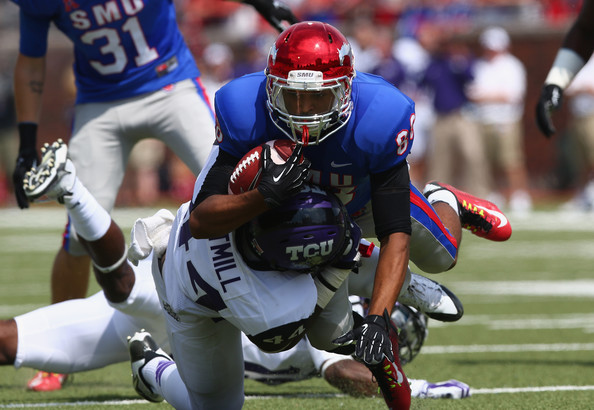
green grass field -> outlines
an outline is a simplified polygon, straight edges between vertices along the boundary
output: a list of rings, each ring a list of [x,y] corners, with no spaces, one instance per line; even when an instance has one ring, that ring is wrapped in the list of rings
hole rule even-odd
[[[404,369],[409,377],[440,381],[454,378],[465,382],[472,387],[472,397],[458,401],[412,399],[414,409],[593,409],[594,402],[594,216],[538,212],[527,219],[511,219],[514,232],[508,243],[492,243],[465,233],[459,264],[452,271],[431,277],[445,284],[461,298],[465,307],[465,315],[459,322],[448,324],[429,321],[429,337],[420,355]],[[65,220],[62,209],[48,204],[23,211],[12,209],[0,209],[0,318],[8,318],[44,305],[49,302],[49,272],[54,255],[60,244],[60,232]],[[50,393],[32,393],[25,390],[25,383],[35,372],[30,369],[15,370],[12,366],[0,367],[0,408],[68,408],[99,409],[168,408],[166,404],[153,405],[141,400],[132,389],[128,362],[77,375],[62,391]],[[357,399],[345,397],[319,378],[272,388],[248,380],[246,384],[246,409],[284,409],[292,408],[315,409],[382,409],[384,405],[381,399]],[[154,210],[117,210],[114,215],[126,232],[137,217],[150,215]],[[89,292],[98,291],[94,282]]]

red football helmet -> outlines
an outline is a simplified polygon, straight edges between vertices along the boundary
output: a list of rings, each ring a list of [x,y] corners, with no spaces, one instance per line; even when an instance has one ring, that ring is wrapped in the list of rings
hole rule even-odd
[[[268,98],[267,105],[271,117],[276,126],[297,143],[306,145],[317,144],[346,124],[350,117],[352,110],[351,92],[353,79],[355,75],[354,59],[349,42],[337,29],[327,23],[317,22],[302,22],[293,25],[281,33],[270,50],[266,71],[267,79],[266,90]]]

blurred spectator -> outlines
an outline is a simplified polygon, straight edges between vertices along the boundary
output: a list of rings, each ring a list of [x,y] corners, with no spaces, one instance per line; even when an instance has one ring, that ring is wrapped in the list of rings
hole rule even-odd
[[[569,97],[569,107],[571,115],[570,134],[573,139],[574,150],[572,158],[577,159],[579,168],[578,184],[579,194],[568,204],[577,210],[594,211],[594,58],[590,58],[589,62],[581,69],[565,92],[565,95]]]
[[[509,191],[508,200],[510,210],[516,213],[524,214],[532,210],[532,201],[528,189],[528,180],[525,162],[523,138],[524,137],[522,121],[526,88],[526,73],[524,64],[509,52],[510,38],[506,30],[500,27],[489,27],[481,33],[479,40],[482,50],[482,58],[478,60],[475,66],[475,81],[469,86],[468,94],[474,105],[474,112],[485,147],[488,161],[482,165],[491,176],[493,193],[492,198],[498,205],[503,206],[504,190],[500,188],[502,178],[505,184]]]
[[[381,58],[381,52],[377,47],[376,38],[378,29],[372,20],[367,16],[362,16],[355,19],[352,24],[352,34],[348,38],[355,56],[355,66],[356,70],[364,72],[371,72]]]
[[[430,24],[424,24],[419,31],[419,41],[432,57],[421,79],[421,85],[427,86],[432,91],[435,116],[431,142],[428,153],[427,166],[428,178],[437,180],[460,187],[464,190],[483,198],[488,195],[488,175],[484,165],[486,161],[484,148],[475,123],[469,117],[467,110],[469,102],[464,88],[473,80],[473,60],[465,44],[455,41],[450,31],[441,26]]]
[[[432,93],[425,87],[419,85],[420,80],[430,60],[430,56],[417,40],[411,37],[398,38],[393,47],[395,57],[404,66],[405,78],[398,86],[405,94],[412,98],[415,103],[416,120],[414,126],[414,142],[408,157],[410,168],[411,181],[418,186],[424,186],[427,180],[426,175],[426,158],[427,148],[431,141],[431,135],[435,117],[432,102]]]
[[[268,35],[259,35],[245,39],[243,42],[238,43],[234,48],[234,55],[235,59],[233,76],[237,77],[259,71],[263,71],[266,67],[264,63],[265,61],[271,46],[276,38]]]
[[[14,97],[8,69],[1,63],[0,70],[0,205],[7,203],[13,192],[11,175],[14,167],[14,162],[18,152],[18,137],[16,131],[16,124],[14,106]]]
[[[394,38],[393,30],[387,26],[380,26],[375,28],[375,35],[373,38],[373,48],[377,51],[377,56],[370,66],[368,73],[379,75],[394,85],[399,87],[404,83],[406,76],[405,69],[402,63],[395,57],[393,52]]]
[[[223,85],[233,78],[234,74],[234,58],[232,49],[227,45],[223,43],[212,43],[205,48],[202,54],[201,64],[202,80],[203,85],[209,97],[211,104],[214,110],[214,97],[217,90]]]

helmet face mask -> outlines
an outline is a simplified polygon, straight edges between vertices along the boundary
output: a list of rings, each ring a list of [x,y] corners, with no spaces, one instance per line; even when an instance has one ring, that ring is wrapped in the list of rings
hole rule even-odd
[[[306,145],[317,144],[339,129],[348,122],[352,111],[351,91],[353,79],[355,75],[354,60],[350,45],[344,36],[335,28],[325,23],[315,22],[304,22],[293,25],[282,33],[272,47],[268,57],[266,90],[267,94],[267,106],[271,119],[280,130],[297,143]]]

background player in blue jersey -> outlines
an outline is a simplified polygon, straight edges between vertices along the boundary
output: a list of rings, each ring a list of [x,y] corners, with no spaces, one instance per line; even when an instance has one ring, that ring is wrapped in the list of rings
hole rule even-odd
[[[48,31],[52,23],[70,39],[74,47],[74,70],[77,94],[69,153],[78,169],[78,176],[108,212],[113,208],[131,150],[143,137],[162,140],[196,175],[201,170],[214,139],[214,117],[200,81],[200,73],[177,25],[173,0],[13,0],[20,8],[20,50],[14,72],[16,110],[20,140],[19,152],[13,177],[18,205],[22,208],[28,207],[28,201],[21,187],[24,174],[37,161],[36,138],[44,86]],[[56,256],[52,272],[52,303],[86,295],[89,277],[89,259],[69,223],[66,229],[63,245]],[[252,5],[272,24],[281,31],[283,21],[294,23],[296,19],[288,8],[279,2],[268,0],[245,0]],[[30,388],[45,389],[43,379],[37,378]]]
[[[506,240],[512,233],[506,218],[494,205],[439,183],[428,184],[425,190],[428,202],[410,183],[406,159],[414,139],[414,102],[380,77],[356,71],[349,42],[336,28],[322,22],[301,22],[285,30],[271,47],[266,73],[255,73],[232,81],[218,91],[215,98],[218,144],[211,155],[214,162],[198,183],[189,218],[189,230],[194,238],[213,238],[225,235],[267,210],[276,207],[300,188],[305,180],[333,189],[360,226],[364,237],[378,237],[381,245],[368,317],[353,330],[335,340],[336,344],[356,343],[355,354],[365,362],[379,383],[388,406],[405,407],[410,400],[410,392],[396,380],[402,377],[396,351],[392,350],[386,313],[392,307],[404,283],[409,258],[426,272],[440,272],[453,267],[461,237],[460,223],[479,235],[494,240]],[[226,195],[229,177],[239,159],[252,148],[269,140],[291,138],[298,146],[285,164],[279,165],[270,160],[269,148],[263,149],[262,174],[257,189],[233,196]],[[327,286],[332,290],[342,287],[345,276],[335,277]],[[339,323],[340,311],[323,312],[330,323]],[[325,336],[334,338],[339,327],[328,325]],[[420,214],[431,215],[429,224],[422,227]],[[442,223],[429,204],[441,208]],[[307,333],[316,348],[325,343],[321,340],[315,340]],[[302,153],[307,160],[301,163],[298,159]]]

